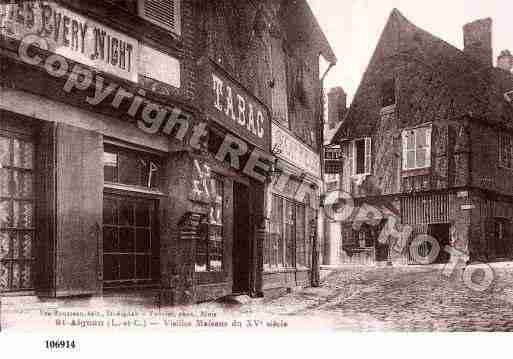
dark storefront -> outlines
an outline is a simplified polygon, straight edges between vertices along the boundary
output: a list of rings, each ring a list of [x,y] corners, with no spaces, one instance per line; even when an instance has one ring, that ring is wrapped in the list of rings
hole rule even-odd
[[[18,57],[20,39],[30,30],[27,23],[13,23],[10,34],[1,36],[0,123],[1,168],[0,173],[0,291],[2,295],[35,295],[42,297],[138,295],[155,304],[182,304],[210,300],[235,293],[255,296],[261,293],[261,245],[265,236],[264,217],[266,178],[265,158],[270,148],[270,111],[248,91],[209,60],[197,65],[197,78],[205,90],[200,101],[185,101],[186,59],[175,58],[127,35],[55,3],[49,3],[47,10],[65,15],[77,24],[87,24],[90,31],[100,28],[131,48],[131,64],[101,65],[101,59],[89,64],[79,52],[56,55],[62,44],[50,41],[48,49],[38,50],[30,43],[28,54],[34,61],[30,64]],[[83,38],[86,54],[95,43],[92,35]],[[166,64],[166,74],[153,64],[153,60]],[[101,88],[113,88],[102,98],[98,93]],[[241,150],[240,156],[234,156],[233,148]],[[36,27],[41,17],[36,8]]]

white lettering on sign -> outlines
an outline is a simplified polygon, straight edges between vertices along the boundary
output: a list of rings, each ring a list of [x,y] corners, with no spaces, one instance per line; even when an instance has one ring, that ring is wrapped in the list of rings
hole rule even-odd
[[[214,101],[214,106],[216,109],[241,127],[262,139],[265,133],[264,126],[265,117],[261,110],[247,99],[243,94],[237,93],[229,85],[225,85],[222,79],[219,78],[216,74],[212,74],[213,86],[213,90],[215,94]]]
[[[278,125],[272,122],[272,148],[278,148],[280,152],[277,156],[304,170],[317,177],[320,177],[320,156],[310,149],[305,145]]]
[[[49,1],[25,1],[17,3],[0,4],[0,34],[12,38],[19,40],[29,34],[36,34],[48,41],[49,46],[48,50],[73,60],[134,82],[138,81],[137,63],[139,47],[138,41],[121,33],[116,31]]]

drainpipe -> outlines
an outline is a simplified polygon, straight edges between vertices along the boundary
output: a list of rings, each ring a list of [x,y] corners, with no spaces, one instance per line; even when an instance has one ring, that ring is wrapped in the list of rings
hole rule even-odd
[[[320,186],[321,200],[325,192],[324,175],[324,126],[325,122],[324,113],[324,81],[329,72],[335,65],[335,63],[330,63],[320,80],[321,89],[320,110],[320,156],[321,182]],[[318,287],[320,284],[320,266],[318,249],[319,251],[319,244],[318,242],[320,233],[319,233],[313,238],[314,242],[312,246],[313,250],[312,257],[312,287]],[[325,219],[323,214],[322,219],[323,223],[322,227],[323,231],[323,239],[325,236]],[[319,211],[317,216],[321,216],[321,211]],[[319,217],[317,220],[317,227],[319,224]]]

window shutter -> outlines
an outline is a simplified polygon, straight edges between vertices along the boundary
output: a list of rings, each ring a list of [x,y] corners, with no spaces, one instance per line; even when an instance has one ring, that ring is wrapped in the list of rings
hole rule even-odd
[[[431,138],[432,128],[430,127],[428,128],[427,128],[425,132],[426,138],[426,142],[427,146],[426,151],[426,166],[429,167],[431,166]]]
[[[56,138],[56,170],[56,203],[55,278],[55,288],[56,296],[69,296],[95,294],[101,291],[101,281],[102,268],[101,263],[102,233],[101,226],[102,222],[103,170],[102,162],[103,152],[102,137],[99,133],[63,124],[58,124]]]
[[[365,172],[366,174],[370,174],[372,169],[372,155],[371,142],[371,138],[365,138]]]
[[[180,35],[181,31],[180,0],[139,0],[139,15],[145,19],[170,31]]]
[[[402,166],[403,170],[406,170],[407,168],[407,131],[403,131],[402,134]]]

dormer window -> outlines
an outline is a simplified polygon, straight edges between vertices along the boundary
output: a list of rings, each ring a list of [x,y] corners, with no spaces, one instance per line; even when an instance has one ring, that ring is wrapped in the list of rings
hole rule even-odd
[[[382,86],[382,107],[388,107],[393,105],[396,103],[395,88],[395,79],[391,79],[384,82]]]
[[[138,10],[139,16],[147,20],[152,23],[178,35],[182,34],[181,33],[180,0],[138,0]]]

